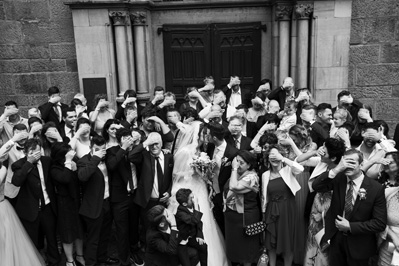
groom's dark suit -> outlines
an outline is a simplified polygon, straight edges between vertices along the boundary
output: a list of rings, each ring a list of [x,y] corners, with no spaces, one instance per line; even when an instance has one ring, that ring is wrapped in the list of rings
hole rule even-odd
[[[376,254],[377,246],[375,234],[385,229],[387,218],[386,202],[384,192],[384,188],[377,182],[365,176],[361,185],[366,191],[366,198],[361,200],[358,196],[355,202],[351,216],[349,220],[351,232],[344,233],[338,230],[335,224],[335,220],[338,215],[343,216],[345,205],[345,199],[347,188],[347,176],[343,173],[339,173],[334,179],[328,178],[329,172],[325,172],[315,179],[312,186],[315,191],[322,192],[333,190],[331,205],[326,216],[325,234],[322,241],[330,240],[330,249],[329,253],[330,261],[330,265],[367,265],[368,258]]]
[[[224,224],[223,203],[223,199],[222,195],[223,189],[230,177],[232,169],[231,164],[232,161],[238,152],[238,150],[233,146],[227,143],[227,145],[222,158],[226,158],[225,162],[222,162],[219,173],[218,179],[219,183],[220,193],[216,194],[213,199],[214,206],[213,210],[214,216],[224,236],[225,231]],[[209,144],[207,150],[208,156],[212,159],[214,155],[215,149],[215,144]]]

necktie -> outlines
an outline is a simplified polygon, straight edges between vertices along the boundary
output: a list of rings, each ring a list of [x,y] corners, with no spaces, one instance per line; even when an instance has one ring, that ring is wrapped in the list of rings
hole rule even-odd
[[[70,131],[71,137],[72,139],[74,136],[74,131],[73,127]]]
[[[60,121],[60,112],[58,108],[58,105],[54,105],[54,110],[57,116],[57,120]]]
[[[133,191],[135,189],[133,179],[137,178],[136,175],[136,169],[135,165],[128,160],[127,156],[125,156],[125,159],[126,163],[130,165],[131,173],[132,176],[128,178],[128,182],[130,190]]]
[[[157,163],[157,173],[158,185],[158,189],[160,196],[161,197],[163,193],[163,185],[164,173],[163,173],[161,165],[159,161],[159,157],[154,158],[156,159]]]
[[[40,208],[44,207],[45,203],[44,194],[43,195],[43,190],[42,186],[39,172],[37,162],[32,165],[34,166],[32,170],[37,172],[37,174],[39,177],[39,190],[40,188],[39,196],[40,200],[39,198],[39,208]]]
[[[346,194],[345,200],[345,204],[344,208],[345,212],[345,217],[348,221],[350,218],[352,213],[353,207],[352,201],[353,199],[353,195],[354,183],[353,181],[349,181],[348,184],[349,184],[349,188]]]
[[[238,149],[240,149],[240,144],[238,139],[235,139],[235,147]]]

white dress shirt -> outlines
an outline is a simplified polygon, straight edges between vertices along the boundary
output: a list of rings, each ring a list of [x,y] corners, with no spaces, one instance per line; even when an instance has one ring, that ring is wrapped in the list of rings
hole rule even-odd
[[[102,173],[103,174],[105,187],[104,192],[104,199],[107,199],[109,196],[109,181],[108,174],[107,170],[106,165],[105,163],[101,161],[98,165],[98,167]]]
[[[151,198],[159,198],[160,196],[164,197],[162,196],[164,195],[159,195],[159,193],[158,179],[157,172],[157,161],[158,160],[154,159],[154,178],[153,187],[151,195]],[[164,154],[161,152],[159,155],[159,162],[163,172],[164,172]]]
[[[45,203],[45,205],[49,204],[50,202],[49,196],[48,195],[44,178],[43,169],[41,161],[39,160],[37,163],[37,168],[39,173],[41,184],[41,186]]]
[[[67,137],[71,140],[73,138],[72,134],[72,130],[74,129],[68,127],[65,125],[64,124],[64,128],[65,136]]]

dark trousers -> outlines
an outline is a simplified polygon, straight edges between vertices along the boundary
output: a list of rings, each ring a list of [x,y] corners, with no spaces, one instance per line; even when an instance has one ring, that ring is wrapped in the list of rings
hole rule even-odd
[[[28,221],[24,219],[20,219],[20,220],[35,246],[39,249],[42,245],[43,241],[43,236],[45,236],[47,244],[47,255],[48,261],[50,265],[57,264],[60,260],[60,255],[58,251],[56,235],[56,217],[51,208],[51,206],[47,205],[42,207],[38,214],[38,217],[33,221]]]
[[[129,251],[130,244],[129,243],[129,201],[130,197],[125,200],[121,202],[112,202],[111,205],[112,215],[115,223],[117,243],[116,244],[118,252],[120,262],[124,265],[129,263],[130,256]]]
[[[112,217],[110,208],[109,199],[105,200],[104,199],[102,211],[99,217],[95,219],[90,218],[85,216],[82,216],[86,226],[87,231],[87,235],[85,243],[86,244],[85,259],[87,266],[95,264],[97,260],[106,260],[108,257],[107,250],[110,237],[111,233]]]
[[[198,258],[201,266],[207,266],[208,255],[207,248],[207,244],[199,245],[195,238],[189,238],[188,244],[184,245],[179,245],[178,248],[178,254],[179,260],[182,265],[183,266],[196,266],[198,262]],[[196,252],[193,253],[190,249],[194,249]],[[191,252],[191,257],[190,255]]]
[[[213,200],[212,200],[214,205],[213,212],[215,219],[224,237],[225,235],[225,225],[224,221],[223,204],[223,200],[222,193],[219,193],[214,196]]]
[[[367,266],[368,264],[368,260],[370,259],[359,260],[353,259],[350,255],[347,238],[348,237],[344,236],[342,232],[337,232],[335,236],[331,239],[331,243],[329,249],[329,255],[330,265],[351,266]],[[370,254],[370,258],[372,255],[374,254]]]
[[[139,228],[140,224],[140,206],[135,203],[133,199],[134,198],[134,194],[129,197],[129,208],[128,212],[129,218],[129,235],[130,249],[131,253],[138,253],[139,251],[139,246],[138,246],[140,238],[140,232]]]

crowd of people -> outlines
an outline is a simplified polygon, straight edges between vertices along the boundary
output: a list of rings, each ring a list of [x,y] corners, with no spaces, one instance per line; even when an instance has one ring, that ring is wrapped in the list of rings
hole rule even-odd
[[[240,78],[234,75],[227,86],[216,90],[213,77],[205,77],[203,88],[187,87],[184,103],[177,107],[175,95],[159,86],[154,88],[154,95],[148,103],[138,104],[135,90],[127,90],[112,109],[105,95],[96,95],[91,109],[82,93],[78,93],[69,104],[62,103],[59,87],[48,88],[48,102],[30,109],[26,119],[20,115],[17,102],[7,101],[0,119],[0,260],[7,266],[32,265],[60,265],[62,251],[66,258],[66,266],[87,265],[107,265],[202,266],[255,265],[266,247],[270,266],[275,266],[279,256],[285,266],[294,264],[310,266],[360,265],[399,265],[399,187],[398,170],[399,158],[386,121],[373,119],[371,108],[354,99],[349,91],[341,91],[337,96],[337,106],[333,108],[329,103],[314,104],[311,91],[306,88],[296,88],[292,77],[285,78],[282,85],[274,88],[270,80],[262,80],[258,89],[248,91],[240,86]],[[114,233],[118,258],[108,255],[108,247]]]

